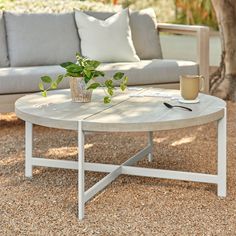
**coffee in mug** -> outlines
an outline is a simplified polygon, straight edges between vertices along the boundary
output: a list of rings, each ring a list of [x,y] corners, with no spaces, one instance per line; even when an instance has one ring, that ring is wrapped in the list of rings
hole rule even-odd
[[[200,75],[184,75],[180,76],[180,87],[181,95],[184,100],[195,100],[198,96],[199,91],[203,91],[204,89],[204,77]]]

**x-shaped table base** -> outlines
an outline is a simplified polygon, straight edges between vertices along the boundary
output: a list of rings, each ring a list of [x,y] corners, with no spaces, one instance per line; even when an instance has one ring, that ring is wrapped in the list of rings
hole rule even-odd
[[[198,182],[213,183],[218,185],[218,196],[226,196],[226,143],[222,134],[225,134],[225,119],[218,121],[218,174],[216,175],[188,172],[184,172],[167,170],[148,168],[134,166],[138,161],[147,156],[149,161],[152,161],[152,156],[153,138],[152,132],[148,132],[148,145],[143,149],[126,161],[120,165],[105,164],[97,163],[91,163],[85,162],[84,153],[84,145],[85,131],[83,131],[83,126],[82,121],[79,121],[78,126],[78,161],[56,160],[32,157],[32,146],[33,126],[31,122],[26,122],[26,156],[25,177],[32,177],[32,166],[41,166],[58,168],[69,169],[74,169],[78,170],[78,216],[80,220],[84,218],[84,204],[102,190],[120,175],[123,174],[148,177],[164,178]],[[105,172],[110,173],[86,191],[85,192],[84,181],[85,171]]]

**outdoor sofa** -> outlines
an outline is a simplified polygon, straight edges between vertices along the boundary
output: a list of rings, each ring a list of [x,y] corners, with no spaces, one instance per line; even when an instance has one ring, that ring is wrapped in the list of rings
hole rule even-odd
[[[38,86],[40,76],[47,74],[53,77],[65,71],[59,65],[60,63],[75,60],[75,53],[81,51],[80,46],[80,39],[75,21],[75,16],[74,12],[57,14],[44,13],[40,14],[15,13],[11,12],[3,12],[0,16],[0,42],[1,46],[0,55],[0,112],[9,112],[14,111],[14,104],[17,99],[25,94],[39,91]],[[116,71],[123,71],[129,78],[128,85],[152,86],[166,88],[179,88],[179,75],[184,74],[202,74],[206,79],[205,91],[208,92],[209,62],[209,31],[208,27],[157,23],[152,9],[147,11],[131,12],[130,17],[130,25],[132,33],[132,37],[136,51],[141,60],[138,62],[122,62],[102,63],[99,69],[105,71],[108,77]],[[197,57],[195,62],[191,61],[163,59],[159,36],[159,32],[179,34],[194,35],[197,37],[197,46],[192,50],[197,50]],[[115,13],[87,12],[89,14],[99,19],[105,19]],[[60,86],[61,89],[70,87],[67,79]]]

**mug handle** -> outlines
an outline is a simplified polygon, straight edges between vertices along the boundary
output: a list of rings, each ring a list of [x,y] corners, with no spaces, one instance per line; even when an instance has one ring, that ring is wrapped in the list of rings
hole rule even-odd
[[[204,91],[205,87],[205,77],[201,75],[200,76],[200,91]]]

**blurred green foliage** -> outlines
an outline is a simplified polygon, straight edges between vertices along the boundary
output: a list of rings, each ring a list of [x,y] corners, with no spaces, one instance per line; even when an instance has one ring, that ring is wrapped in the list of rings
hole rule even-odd
[[[162,21],[184,24],[193,24],[206,25],[214,29],[218,29],[217,19],[212,5],[211,0],[170,0],[172,1],[164,0],[119,0],[114,3],[119,4],[120,4],[124,7],[130,7],[137,10],[141,9],[145,7],[153,7],[155,10],[159,19]],[[104,3],[111,4],[115,1],[113,0],[103,0]]]
[[[211,0],[192,0],[194,1],[186,0],[175,0],[176,12],[176,23],[189,24],[196,24],[205,25],[209,26],[214,29],[218,29],[218,25],[216,17],[215,12],[212,5]]]
[[[74,8],[82,10],[104,11],[116,11],[120,9],[119,5],[115,6],[111,4],[105,4],[105,1],[79,0],[0,0],[0,10],[3,10],[19,12],[50,12],[48,13],[55,12],[53,13],[60,12],[64,12],[73,11]]]
[[[215,14],[210,0],[44,0],[46,1],[38,0],[0,0],[0,10],[9,10],[21,12],[61,12],[70,11],[74,8],[83,10],[106,11],[116,11],[123,7],[129,7],[134,10],[139,10],[145,8],[152,7],[155,11],[159,22],[168,22],[184,24],[196,24],[207,25],[213,28],[213,29],[217,29],[218,26]]]

